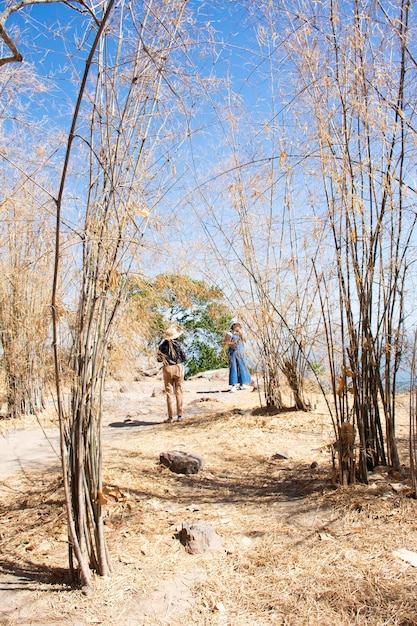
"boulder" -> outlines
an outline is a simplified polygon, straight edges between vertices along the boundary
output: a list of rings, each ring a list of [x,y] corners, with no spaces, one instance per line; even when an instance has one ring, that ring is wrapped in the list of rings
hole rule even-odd
[[[224,550],[221,539],[219,536],[211,526],[205,522],[200,520],[198,521],[187,520],[182,523],[182,527],[179,532],[178,537],[181,543],[190,554],[195,554],[213,551],[222,551]]]
[[[168,451],[160,453],[160,463],[169,468],[173,472],[183,474],[196,474],[202,468],[203,462],[202,458],[198,456],[179,451]]]

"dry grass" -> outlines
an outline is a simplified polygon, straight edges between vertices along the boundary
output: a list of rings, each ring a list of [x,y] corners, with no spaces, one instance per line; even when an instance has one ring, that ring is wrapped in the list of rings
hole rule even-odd
[[[106,453],[106,479],[108,488],[107,535],[114,571],[110,580],[97,579],[95,596],[88,599],[66,585],[66,543],[61,489],[58,476],[27,475],[8,479],[0,491],[4,505],[0,519],[3,574],[21,574],[26,582],[24,589],[37,611],[30,614],[3,611],[3,624],[56,624],[155,625],[226,625],[241,626],[275,624],[291,626],[416,625],[415,569],[392,554],[399,548],[413,549],[417,538],[416,501],[391,486],[389,476],[376,476],[370,487],[336,488],[331,481],[331,466],[326,444],[331,436],[321,414],[289,412],[274,416],[220,410],[207,400],[205,411],[181,424],[152,426],[146,429],[133,429]],[[223,540],[225,552],[190,556],[175,537],[184,519],[203,520],[213,526]],[[192,476],[176,475],[158,463],[159,453],[170,448],[201,454],[205,463],[203,471]],[[274,454],[285,447],[293,452],[290,459],[279,459]]]

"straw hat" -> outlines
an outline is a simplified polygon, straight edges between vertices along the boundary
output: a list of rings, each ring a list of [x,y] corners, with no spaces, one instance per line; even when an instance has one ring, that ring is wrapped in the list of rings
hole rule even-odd
[[[173,340],[179,337],[180,333],[179,332],[175,327],[171,326],[166,331],[164,335],[164,339],[169,340]]]

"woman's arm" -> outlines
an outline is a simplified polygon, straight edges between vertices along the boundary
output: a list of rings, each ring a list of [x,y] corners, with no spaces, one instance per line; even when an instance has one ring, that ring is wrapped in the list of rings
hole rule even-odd
[[[230,347],[234,347],[236,346],[238,342],[232,340],[232,336],[230,332],[227,332],[225,336],[224,343],[225,346]]]

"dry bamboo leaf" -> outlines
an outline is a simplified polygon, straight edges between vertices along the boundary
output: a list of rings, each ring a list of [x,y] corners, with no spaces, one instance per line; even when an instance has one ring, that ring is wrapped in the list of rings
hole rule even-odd
[[[349,422],[343,422],[339,429],[339,433],[341,441],[345,444],[349,446],[353,446],[356,434],[355,427]]]
[[[142,216],[145,217],[149,217],[150,213],[150,211],[148,209],[144,208],[139,208],[141,209],[137,209],[137,213]]]
[[[339,379],[338,387],[337,391],[337,395],[340,397],[343,393],[345,388],[346,380],[345,378],[341,376]]]
[[[153,226],[156,232],[158,233],[162,233],[163,230],[161,224],[159,220],[155,219],[153,222]]]
[[[112,499],[117,502],[121,502],[126,501],[128,496],[121,491],[118,487],[109,488],[105,486],[104,486],[103,490],[104,494]]]
[[[102,492],[98,490],[97,495],[97,499],[96,499],[99,505],[100,504],[102,506],[108,503],[108,500],[104,497]]]
[[[114,288],[118,284],[120,279],[120,275],[118,271],[117,270],[113,270],[110,274],[108,280],[108,284],[110,288]]]

